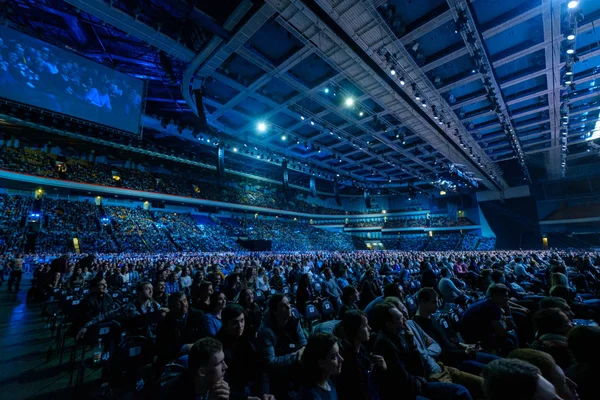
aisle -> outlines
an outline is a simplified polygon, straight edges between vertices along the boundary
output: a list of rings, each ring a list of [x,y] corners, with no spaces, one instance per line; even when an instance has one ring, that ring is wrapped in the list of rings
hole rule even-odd
[[[26,305],[26,293],[30,286],[30,276],[22,280],[21,291],[17,294],[9,294],[5,282],[0,289],[0,400],[44,399],[57,398],[68,399],[72,397],[72,389],[68,387],[69,376],[68,371],[68,353],[65,353],[65,359],[62,365],[58,365],[58,357],[54,357],[47,363],[46,358],[50,343],[50,330],[44,326],[45,320],[40,316],[40,304]],[[88,383],[94,379],[93,375],[85,378]]]

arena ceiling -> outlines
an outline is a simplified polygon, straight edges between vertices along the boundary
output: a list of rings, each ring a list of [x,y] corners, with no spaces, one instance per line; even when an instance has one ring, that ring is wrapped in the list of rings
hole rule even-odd
[[[600,2],[591,0],[572,1],[554,0],[276,0],[256,1],[113,0],[7,0],[3,20],[45,40],[58,42],[85,56],[149,81],[143,137],[171,148],[172,152],[194,152],[200,157],[215,158],[214,141],[226,143],[226,158],[237,166],[272,176],[280,174],[281,161],[285,158],[297,179],[311,174],[330,181],[338,176],[378,187],[431,183],[448,176],[449,165],[458,165],[483,187],[495,189],[566,176],[569,165],[585,165],[598,162],[599,102],[600,38],[595,26],[600,20]],[[200,126],[193,89],[203,87],[203,106],[211,131]]]

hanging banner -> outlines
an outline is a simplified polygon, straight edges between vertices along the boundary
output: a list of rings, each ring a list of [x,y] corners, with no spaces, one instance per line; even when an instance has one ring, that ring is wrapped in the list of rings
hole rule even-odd
[[[219,144],[218,147],[218,154],[217,152],[218,157],[217,168],[218,176],[221,180],[223,178],[225,173],[224,169],[225,155],[224,148],[222,144]]]
[[[288,164],[287,160],[283,160],[282,163],[282,180],[284,191],[287,192],[289,188],[289,178],[287,166]]]

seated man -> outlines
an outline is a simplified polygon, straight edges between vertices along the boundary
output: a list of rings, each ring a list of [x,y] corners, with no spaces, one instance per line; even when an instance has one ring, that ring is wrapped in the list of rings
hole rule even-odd
[[[462,369],[479,375],[484,365],[499,357],[479,351],[480,347],[475,344],[467,344],[460,342],[456,336],[450,338],[447,334],[446,331],[433,316],[437,311],[438,294],[433,288],[425,287],[418,292],[416,297],[418,308],[415,316],[413,320],[421,329],[441,346],[442,350],[441,357],[438,359],[448,365],[456,365]]]
[[[472,399],[465,387],[451,383],[429,382],[425,377],[430,374],[424,367],[422,357],[419,351],[413,334],[408,327],[406,318],[392,303],[383,303],[376,306],[374,312],[374,323],[379,329],[373,348],[373,353],[383,357],[387,366],[387,371],[381,379],[380,395],[383,400],[398,398],[399,393],[405,394],[409,399],[418,396],[423,396],[432,400],[441,399]]]
[[[534,349],[519,349],[511,351],[508,356],[509,359],[518,359],[529,363],[540,369],[542,376],[550,382],[555,388],[558,395],[563,400],[573,400],[578,399],[576,387],[573,381],[565,377],[564,371],[557,365],[551,355]]]
[[[481,342],[482,349],[490,353],[497,351],[501,356],[518,347],[518,341],[514,332],[515,325],[511,317],[508,305],[508,290],[506,286],[501,284],[491,284],[488,290],[488,298],[480,301],[474,304],[465,311],[459,324],[459,330],[464,340],[468,343],[476,343]]]
[[[541,372],[538,368],[527,362],[516,359],[498,359],[488,364],[484,370],[483,376],[484,380],[484,384],[483,388],[486,400],[557,400],[559,398],[553,385],[542,376]]]
[[[575,359],[575,364],[566,371],[566,375],[578,385],[578,392],[581,400],[590,400],[598,398],[598,378],[600,375],[600,364],[597,362],[600,358],[600,327],[582,326],[577,326],[570,331],[568,335],[568,345]]]
[[[98,322],[108,320],[107,315],[119,308],[111,296],[107,296],[107,284],[105,279],[99,276],[90,281],[90,295],[81,302],[81,328],[76,335],[76,340],[79,340],[83,338],[88,328]]]
[[[300,360],[307,342],[306,338],[298,320],[292,316],[290,304],[288,298],[280,293],[271,296],[268,302],[268,310],[258,331],[257,342],[257,349],[262,359],[263,364],[270,379],[271,385],[270,392],[274,394],[277,399],[282,400],[289,398],[289,393],[294,387],[294,377],[299,375]]]
[[[442,295],[442,296],[446,304],[453,303],[464,304],[467,297],[465,293],[457,287],[452,280],[452,272],[447,268],[443,268],[440,273],[441,278],[438,284],[438,289]]]
[[[169,312],[164,320],[158,324],[156,339],[156,345],[158,358],[156,362],[157,369],[183,354],[187,354],[191,348],[193,343],[200,339],[205,331],[204,320],[204,314],[200,311],[190,309],[186,295],[181,292],[171,294],[169,298]]]
[[[228,385],[224,378],[228,367],[225,361],[225,356],[220,342],[212,338],[202,338],[192,345],[189,353],[188,366],[184,372],[176,379],[171,382],[167,382],[161,389],[161,398],[166,400],[170,399],[187,400],[207,399],[226,400],[230,399],[230,390]]]
[[[571,366],[574,362],[573,357],[568,347],[567,336],[573,326],[567,315],[557,308],[548,308],[537,312],[534,317],[534,322],[537,330],[536,339],[532,344],[532,348],[547,353],[552,356],[558,365],[565,370]]]
[[[238,399],[251,399],[245,393],[256,394],[257,397],[263,397],[262,376],[262,368],[259,368],[259,358],[251,341],[251,338],[246,335],[245,328],[245,317],[244,310],[239,304],[229,304],[222,310],[222,328],[219,332],[216,337],[223,345],[223,351],[225,355],[225,361],[228,366],[226,376],[226,380],[230,386],[231,390],[231,397]],[[264,399],[269,398],[264,395]]]

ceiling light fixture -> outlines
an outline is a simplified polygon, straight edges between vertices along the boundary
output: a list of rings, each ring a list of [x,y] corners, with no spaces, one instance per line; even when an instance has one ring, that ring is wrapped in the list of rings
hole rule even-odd
[[[571,41],[575,39],[575,37],[576,37],[574,33],[571,33],[567,35],[567,39]]]
[[[287,136],[286,135],[282,135],[281,138],[282,142],[283,141],[287,140]]]
[[[266,123],[261,121],[257,123],[257,130],[260,132],[266,132],[267,128],[267,124]]]
[[[392,68],[390,71],[390,74],[393,76],[397,75],[396,74],[396,70]]]
[[[566,53],[569,54],[574,54],[575,52],[576,51],[572,48],[570,48],[566,50]]]
[[[349,98],[346,98],[344,103],[346,107],[351,107],[353,106],[355,101],[354,100],[352,97],[347,97]]]
[[[405,81],[404,77],[401,77],[400,80],[399,79],[401,85],[403,86],[405,85]]]
[[[577,7],[579,3],[579,1],[573,0],[574,1],[570,1],[567,6],[568,6],[569,9],[572,9]]]

